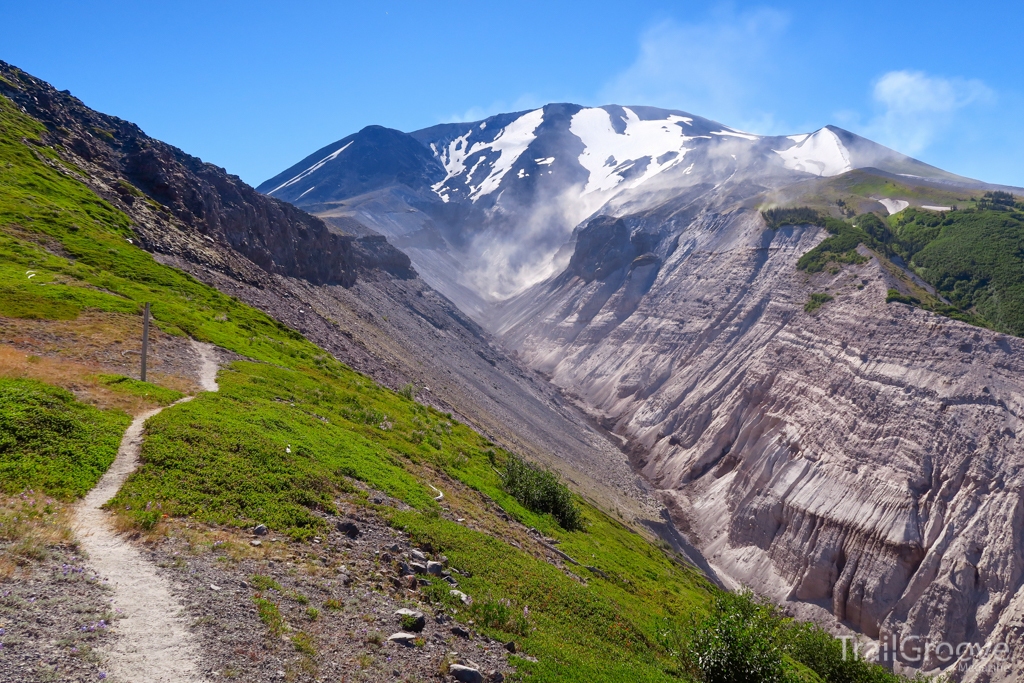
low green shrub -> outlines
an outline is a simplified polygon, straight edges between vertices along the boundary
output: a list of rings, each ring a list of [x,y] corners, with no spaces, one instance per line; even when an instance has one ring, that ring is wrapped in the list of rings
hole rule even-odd
[[[479,600],[473,603],[470,610],[476,623],[486,627],[512,634],[523,636],[528,635],[530,629],[528,617],[528,608],[516,608],[508,598],[504,598],[496,600]]]
[[[261,597],[253,597],[255,602],[260,620],[266,625],[273,636],[279,636],[283,634],[285,630],[285,622],[276,603]]]
[[[914,305],[921,303],[917,298],[907,295],[901,294],[897,289],[891,288],[887,290],[886,302],[890,303],[894,302]]]
[[[565,530],[577,530],[583,527],[582,514],[569,489],[561,482],[556,474],[527,462],[514,455],[509,455],[506,461],[503,482],[505,490],[525,507],[534,512],[551,514]]]
[[[812,313],[826,303],[833,300],[834,297],[826,293],[812,293],[804,307],[805,312]]]
[[[279,583],[271,577],[257,574],[252,576],[251,581],[253,587],[259,591],[274,590],[278,592],[283,592],[283,589]]]
[[[702,619],[695,621],[689,636],[689,648],[684,657],[688,666],[702,683],[780,683],[791,680],[786,674],[784,663],[784,650],[781,638],[781,618],[772,606],[755,601],[750,593],[739,595],[723,592],[713,596],[710,612]]]
[[[26,379],[0,379],[0,491],[13,494],[26,489],[39,490],[59,499],[68,500],[81,496],[93,487],[115,458],[124,431],[130,421],[129,416],[120,411],[98,409],[78,402],[70,392],[38,381]]]
[[[774,230],[787,225],[821,225],[824,219],[822,215],[817,211],[808,207],[798,207],[794,208],[773,208],[762,212],[762,216],[769,227]]]

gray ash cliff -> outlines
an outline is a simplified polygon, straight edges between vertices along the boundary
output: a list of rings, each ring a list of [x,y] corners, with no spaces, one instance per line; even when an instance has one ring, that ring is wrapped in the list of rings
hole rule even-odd
[[[796,260],[826,235],[810,225],[770,231],[755,211],[681,213],[665,210],[591,222],[580,230],[569,270],[513,299],[495,324],[506,343],[624,440],[638,469],[657,490],[719,574],[782,601],[803,614],[850,627],[872,636],[897,633],[956,643],[1021,638],[1024,573],[1024,446],[1024,341],[885,300],[887,289],[905,287],[898,272],[862,247],[869,262],[811,276],[795,269]],[[811,292],[827,292],[835,298],[811,314],[803,310]],[[940,664],[933,657],[922,663],[925,670]]]

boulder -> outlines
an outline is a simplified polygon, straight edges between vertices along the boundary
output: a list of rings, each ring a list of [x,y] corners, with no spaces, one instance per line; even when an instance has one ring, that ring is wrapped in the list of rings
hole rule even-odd
[[[360,533],[358,526],[354,522],[348,521],[339,521],[336,526],[338,531],[342,533],[350,539],[356,539]]]
[[[455,679],[461,683],[483,683],[483,677],[477,669],[467,666],[453,663],[450,667],[449,672]]]
[[[416,633],[398,632],[391,635],[387,640],[401,645],[409,647],[413,646],[415,641],[419,637]]]

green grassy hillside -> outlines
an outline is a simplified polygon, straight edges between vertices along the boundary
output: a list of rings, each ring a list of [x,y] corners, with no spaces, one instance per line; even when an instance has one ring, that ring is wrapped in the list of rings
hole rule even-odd
[[[910,297],[893,294],[889,299],[919,306],[967,322],[1018,336],[1024,336],[1024,204],[1008,193],[987,193],[973,202],[974,207],[945,212],[908,208],[885,219],[869,212],[846,221],[825,215],[811,207],[766,210],[763,215],[770,228],[776,228],[784,224],[811,223],[822,225],[831,235],[798,260],[798,268],[810,273],[866,260],[855,249],[862,244],[887,257],[902,259],[913,272],[933,287],[948,304],[933,296]]]
[[[990,328],[1024,337],[1024,203],[1018,202],[998,208],[957,210],[943,214],[910,208],[890,218],[895,236],[891,246],[922,279],[935,286],[939,293],[961,310],[975,314]]]
[[[70,392],[33,380],[0,378],[0,493],[15,494],[27,489],[37,490],[62,500],[70,500],[83,495],[94,486],[115,458],[122,435],[130,420],[124,412],[113,410],[102,410],[77,402]]]
[[[41,127],[0,96],[0,316],[72,320],[85,309],[136,314],[150,301],[156,324],[166,332],[212,342],[248,358],[220,371],[220,391],[169,408],[148,423],[142,463],[110,505],[126,522],[145,530],[166,516],[243,528],[261,522],[301,544],[321,529],[340,496],[410,532],[415,541],[445,554],[465,572],[459,585],[478,598],[478,606],[461,614],[494,638],[516,637],[528,657],[513,660],[528,681],[619,681],[720,680],[745,653],[738,643],[755,642],[767,672],[744,680],[823,680],[812,672],[833,661],[835,652],[783,634],[781,617],[765,618],[766,631],[745,631],[747,640],[730,639],[739,624],[730,606],[755,604],[748,598],[712,604],[718,592],[693,569],[596,508],[577,499],[569,531],[547,509],[565,512],[567,492],[556,492],[559,505],[548,509],[518,487],[508,492],[501,472],[512,456],[448,416],[375,384],[264,314],[159,263],[131,242],[130,221],[78,180],[83,172],[62,161],[57,151],[38,143]],[[45,442],[50,428],[64,436],[91,433],[96,453],[67,464],[68,482],[35,476],[11,480],[11,486],[38,486],[66,496],[82,495],[113,457],[114,437],[128,420],[123,414],[101,413],[70,404],[67,395],[33,383],[14,385],[4,413],[17,416],[16,428],[2,427],[5,451],[27,463],[34,452],[58,461],[32,444]],[[431,486],[447,489],[448,499],[490,508],[558,540],[563,552],[580,560],[575,579],[496,528],[470,528],[444,515]],[[835,680],[896,680],[865,664],[854,675]],[[694,640],[695,626],[724,635],[701,646]],[[438,601],[449,600],[447,590],[425,590]],[[16,391],[36,392],[39,408]],[[368,489],[388,494],[377,503]],[[702,657],[703,648],[728,658]]]

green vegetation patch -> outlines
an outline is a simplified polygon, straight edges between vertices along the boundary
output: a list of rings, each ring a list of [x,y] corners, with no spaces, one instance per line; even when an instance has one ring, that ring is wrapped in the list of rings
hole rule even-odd
[[[844,653],[842,642],[826,631],[812,624],[797,622],[785,617],[772,605],[759,601],[750,592],[741,594],[717,593],[713,598],[709,612],[693,622],[680,639],[680,649],[686,670],[694,679],[708,683],[745,683],[752,680],[761,683],[792,683],[818,681],[830,683],[899,683],[908,679],[894,674],[880,666]],[[913,680],[923,682],[930,679],[918,674]]]
[[[812,313],[828,302],[833,300],[832,296],[826,293],[812,293],[804,307],[805,312]]]
[[[101,384],[114,391],[144,398],[160,405],[169,405],[185,396],[182,392],[147,382],[140,381],[126,376],[113,374],[101,374],[96,376]]]
[[[1006,199],[1003,193],[987,193],[980,204],[990,208],[953,211],[942,214],[909,208],[890,219],[897,237],[894,249],[920,277],[931,284],[960,311],[974,313],[990,328],[1024,337],[1024,204]]]
[[[531,511],[543,514],[551,514],[565,530],[577,530],[582,528],[582,514],[570,490],[561,482],[556,474],[531,463],[526,462],[517,456],[509,456],[506,461],[503,482],[505,490]]]
[[[131,419],[121,411],[102,410],[77,402],[71,392],[36,381],[24,379],[0,379],[0,490],[10,494],[27,489],[42,491],[56,498],[70,500],[83,495],[93,487],[115,458],[123,433]]]
[[[258,614],[262,622],[266,625],[273,636],[278,637],[282,635],[286,629],[285,622],[277,604],[264,598],[258,596],[253,598],[257,608]]]
[[[862,244],[873,246],[877,243],[876,232],[880,233],[885,226],[873,214],[865,214],[857,219],[859,225],[825,216],[821,217],[819,225],[823,225],[831,235],[800,258],[797,264],[798,269],[811,273],[822,272],[829,263],[846,264],[856,264],[865,263],[868,259],[857,252],[857,247]]]
[[[474,597],[474,605],[468,608],[448,596],[448,587],[438,580],[436,590],[424,592],[472,619],[477,627],[492,638],[513,640],[539,661],[514,660],[520,674],[536,681],[675,681],[680,666],[672,651],[661,643],[658,635],[670,624],[684,618],[708,598],[710,588],[696,573],[673,562],[664,553],[590,508],[586,513],[594,518],[587,532],[563,532],[561,548],[581,560],[594,561],[609,573],[611,580],[596,579],[584,584],[548,563],[499,540],[446,520],[414,512],[392,512],[393,524],[410,532],[414,542],[446,554],[452,566],[462,572],[459,589]],[[623,536],[632,537],[625,546],[619,542]]]

